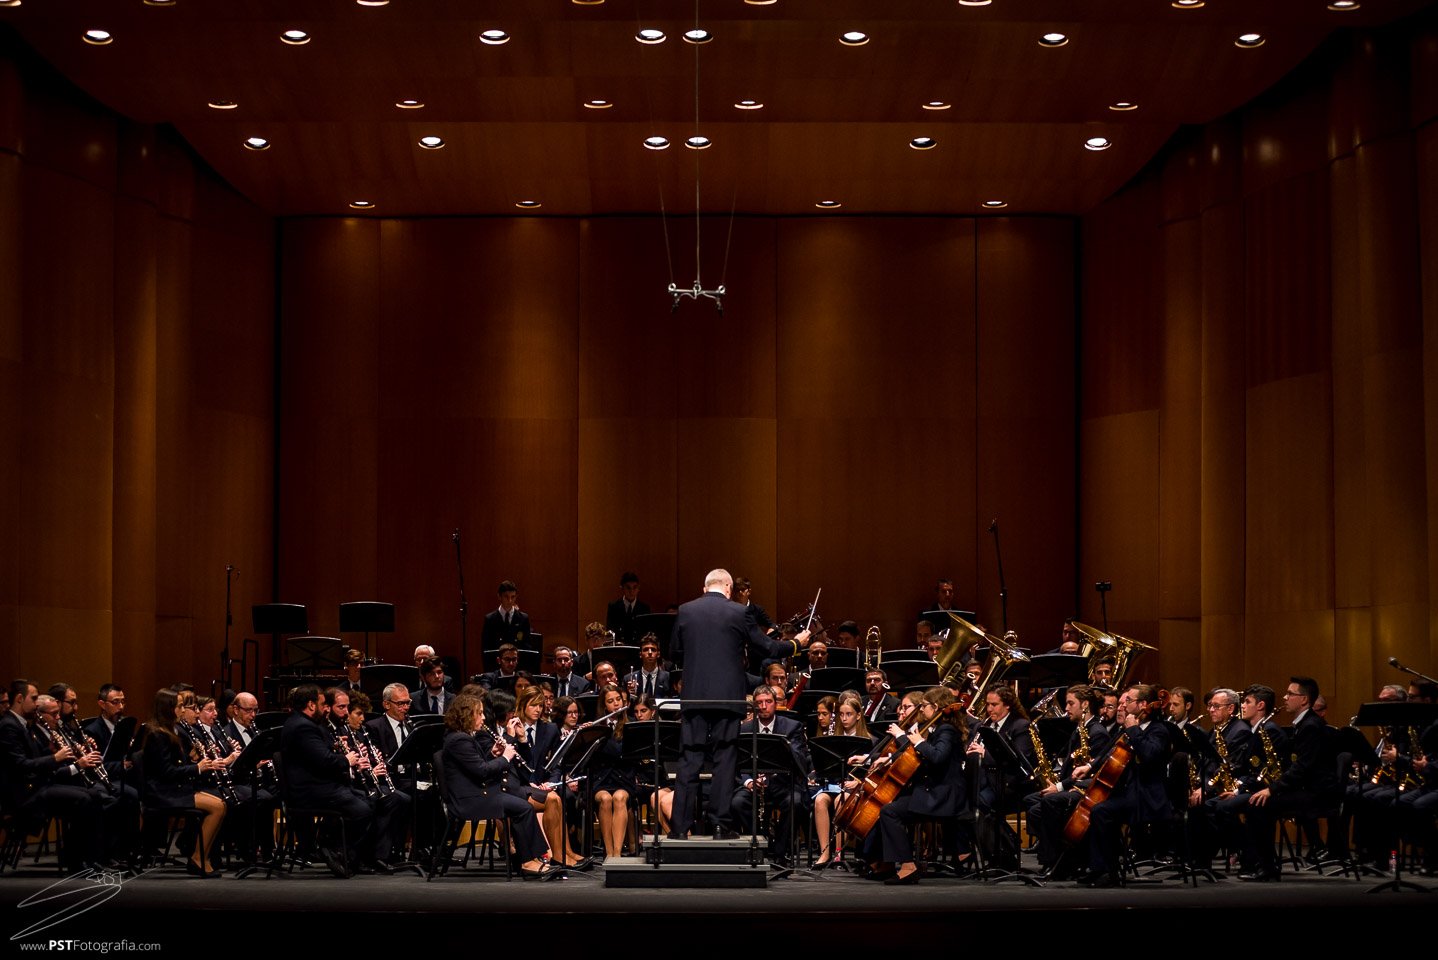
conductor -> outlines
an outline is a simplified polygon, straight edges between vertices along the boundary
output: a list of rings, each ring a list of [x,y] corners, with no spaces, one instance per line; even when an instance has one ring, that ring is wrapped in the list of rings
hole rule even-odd
[[[770,640],[752,625],[743,606],[730,600],[734,580],[725,569],[715,569],[706,574],[703,596],[680,606],[671,642],[671,656],[685,670],[681,739],[682,746],[670,839],[683,839],[693,822],[701,769],[707,758],[712,762],[713,782],[708,807],[713,820],[726,829],[731,827],[729,820],[731,790],[737,774],[737,739],[747,685],[743,657],[746,646],[760,650],[770,657],[787,659],[809,642],[809,631],[803,631],[792,640]]]

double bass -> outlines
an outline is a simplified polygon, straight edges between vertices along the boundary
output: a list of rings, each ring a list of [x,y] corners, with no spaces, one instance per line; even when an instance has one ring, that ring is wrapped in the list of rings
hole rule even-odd
[[[838,829],[848,832],[861,840],[868,836],[877,823],[883,807],[894,800],[917,771],[921,761],[914,745],[910,743],[901,754],[892,738],[881,748],[875,765],[887,758],[893,758],[879,770],[872,769],[855,787],[846,789],[835,810],[834,821]],[[942,718],[961,714],[964,707],[955,701],[919,724],[917,730],[921,735]]]

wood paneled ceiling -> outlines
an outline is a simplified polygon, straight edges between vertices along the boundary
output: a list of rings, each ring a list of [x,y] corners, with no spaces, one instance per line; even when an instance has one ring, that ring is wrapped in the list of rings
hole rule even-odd
[[[1270,87],[1336,29],[1382,24],[1426,6],[1429,0],[1363,0],[1357,10],[1329,10],[1329,0],[1212,0],[1181,10],[1168,0],[996,0],[983,7],[946,0],[700,0],[697,22],[715,37],[699,47],[681,38],[697,21],[691,0],[394,0],[378,7],[349,0],[68,0],[0,0],[0,18],[88,94],[136,121],[170,123],[235,187],[275,215],[351,214],[352,200],[372,201],[375,215],[514,214],[517,200],[539,200],[543,215],[694,211],[696,168],[705,211],[814,215],[816,200],[838,199],[843,213],[981,214],[984,200],[1005,200],[1005,213],[1082,214],[1124,185],[1183,124],[1211,121]],[[635,42],[640,27],[659,28],[668,40],[654,46]],[[86,29],[109,30],[114,41],[98,46],[83,41]],[[1242,50],[1234,40],[1247,31],[1264,35],[1262,46]],[[683,140],[697,132],[713,141],[704,152],[684,148]],[[285,30],[304,30],[312,39],[299,47],[280,41]],[[853,29],[870,35],[863,46],[843,46],[840,35]],[[1063,32],[1070,42],[1050,49],[1038,42],[1048,32]],[[657,134],[672,141],[665,151],[646,150],[642,141]],[[510,34],[501,46],[480,42],[490,28]],[[1083,147],[1095,135],[1113,143],[1100,153]],[[271,141],[264,152],[244,149],[248,136]],[[933,137],[934,149],[910,149],[914,137]],[[443,149],[421,149],[423,136],[442,137]],[[763,102],[762,110],[735,109],[742,98]],[[397,100],[422,100],[422,109],[400,110]],[[211,100],[233,101],[236,109],[212,110]],[[610,101],[608,109],[586,109],[591,98]],[[1133,111],[1110,110],[1120,100],[1138,104]]]

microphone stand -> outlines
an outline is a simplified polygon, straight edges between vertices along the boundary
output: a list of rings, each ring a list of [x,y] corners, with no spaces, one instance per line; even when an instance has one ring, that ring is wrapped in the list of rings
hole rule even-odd
[[[998,522],[996,518],[990,523],[989,532],[993,534],[996,554],[998,573],[1000,581],[1000,589],[1002,632],[1006,637],[1008,632],[1007,611],[1007,594],[1001,555]]]
[[[1095,589],[1099,594],[1100,597],[1103,629],[1106,635],[1109,631],[1106,609],[1106,595],[1112,588],[1112,582],[1104,580],[1095,583]]]
[[[1392,667],[1400,671],[1419,678],[1427,682],[1438,684],[1438,680],[1404,665],[1395,657],[1389,657],[1387,662]]]
[[[227,564],[225,568],[226,580],[225,622],[223,646],[220,656],[219,678],[211,683],[211,694],[215,696],[217,688],[221,690],[233,687],[233,666],[234,662],[231,658],[229,632],[233,623],[232,606],[232,577],[235,572],[234,564]]]
[[[467,601],[465,592],[460,533],[460,529],[456,527],[451,535],[455,547],[460,598],[461,640],[461,672],[466,679],[470,676],[468,668],[467,623]]]

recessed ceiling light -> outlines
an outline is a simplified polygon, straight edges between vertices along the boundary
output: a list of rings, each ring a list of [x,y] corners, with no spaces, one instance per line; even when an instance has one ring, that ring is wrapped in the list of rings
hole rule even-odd
[[[445,144],[441,137],[433,135],[429,135],[419,138],[418,145],[426,149],[434,150],[442,148]]]
[[[582,5],[589,6],[593,5],[595,6],[603,4],[606,0],[571,0],[571,2],[577,5]]]
[[[591,99],[583,103],[584,107],[590,109],[607,109],[613,106],[613,102],[602,99]]]
[[[1344,12],[1359,9],[1361,5],[1357,0],[1333,0],[1327,5],[1327,9],[1337,12]]]
[[[22,5],[22,0],[0,0],[0,7],[18,7]]]
[[[712,141],[707,137],[700,135],[695,135],[685,139],[685,146],[691,149],[700,150],[706,149],[712,145]]]
[[[745,4],[758,6],[767,5],[771,5],[778,1],[776,0],[744,0]]]
[[[1128,101],[1118,101],[1109,105],[1108,109],[1112,111],[1122,112],[1136,110],[1139,104]]]
[[[735,109],[748,110],[754,110],[763,109],[764,103],[750,99],[744,99],[734,103]]]
[[[986,6],[992,3],[992,0],[958,0],[959,5],[975,7]]]
[[[1108,138],[1100,136],[1096,136],[1086,139],[1084,144],[1085,148],[1092,151],[1099,151],[1107,149],[1111,146],[1111,142]]]
[[[934,111],[939,111],[951,109],[951,104],[947,102],[939,100],[931,100],[921,105],[923,109]]]
[[[145,5],[156,6],[171,6],[175,4],[176,0],[143,0]]]
[[[113,42],[113,37],[110,32],[102,29],[88,29],[83,33],[83,38],[86,43],[93,45],[106,45]]]
[[[842,206],[842,202],[835,200],[820,200],[815,203],[815,206],[822,209],[834,209]]]
[[[868,35],[860,31],[848,31],[841,35],[840,42],[845,45],[854,46],[866,45],[870,39]]]
[[[356,0],[358,5],[370,7],[378,7],[386,5],[391,1],[389,0]]]
[[[232,110],[237,109],[238,105],[235,101],[221,100],[212,100],[207,102],[207,106],[212,109],[219,110]]]
[[[349,207],[353,209],[374,209],[375,203],[369,200],[358,199],[350,202]],[[360,4],[363,5],[381,5],[379,4]]]
[[[1244,48],[1255,48],[1261,46],[1266,42],[1266,38],[1262,35],[1257,33],[1243,33],[1235,41],[1235,45]]]
[[[644,147],[651,150],[662,150],[667,148],[671,144],[667,138],[660,136],[650,136],[643,141]]]
[[[928,150],[933,148],[937,145],[935,139],[925,136],[913,138],[909,141],[909,145],[912,149],[919,150]]]
[[[661,43],[665,41],[666,35],[663,31],[656,28],[643,28],[636,33],[635,39],[642,44],[652,45]]]
[[[516,207],[526,209],[532,209],[541,207],[542,203],[540,201],[529,199],[518,201],[514,204]]]
[[[482,43],[489,45],[502,45],[510,41],[510,35],[502,29],[488,29],[480,33],[479,38]]]
[[[989,209],[997,209],[1006,208],[1008,205],[1007,201],[994,199],[982,201],[982,206]]]
[[[1065,45],[1069,42],[1069,37],[1063,33],[1057,32],[1049,32],[1042,35],[1038,42],[1040,45],[1048,47],[1059,47]]]
[[[1196,9],[1205,6],[1205,0],[1172,0],[1171,6],[1180,9]]]
[[[422,109],[425,105],[422,101],[415,99],[404,99],[395,102],[395,107],[402,109]]]
[[[270,141],[265,138],[259,137],[249,137],[244,142],[244,147],[250,150],[257,151],[261,151],[269,149],[271,145]]]
[[[292,45],[303,45],[309,43],[312,38],[306,31],[295,29],[290,29],[284,31],[281,35],[282,42]]]
[[[685,32],[683,35],[684,40],[692,44],[702,44],[710,42],[713,38],[713,34],[708,30],[701,28],[694,28]]]

